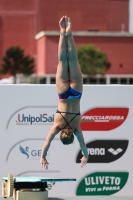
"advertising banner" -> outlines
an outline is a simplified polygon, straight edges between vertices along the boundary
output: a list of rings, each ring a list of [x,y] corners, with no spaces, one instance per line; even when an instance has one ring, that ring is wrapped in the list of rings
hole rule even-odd
[[[106,85],[104,86],[85,85],[83,88],[83,94],[81,100],[81,105],[80,109],[81,115],[81,127],[87,148],[89,157],[86,167],[80,168],[80,160],[83,155],[76,137],[72,145],[63,145],[60,141],[59,133],[53,140],[47,154],[47,159],[49,163],[49,167],[48,170],[43,169],[40,163],[41,149],[48,133],[54,122],[54,117],[57,109],[58,101],[58,97],[55,85],[0,85],[0,150],[1,164],[0,177],[2,183],[2,177],[10,173],[16,176],[36,176],[56,178],[74,178],[78,180],[75,182],[68,182],[48,183],[49,192],[49,196],[96,196],[103,195],[124,196],[133,195],[132,185],[133,181],[133,161],[132,157],[133,147],[133,86]]]

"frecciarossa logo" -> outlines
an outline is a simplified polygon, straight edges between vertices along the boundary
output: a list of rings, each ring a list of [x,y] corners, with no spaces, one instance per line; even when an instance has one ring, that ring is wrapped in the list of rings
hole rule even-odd
[[[129,108],[94,108],[84,113],[81,117],[81,125],[80,125],[82,130],[85,131],[108,131],[114,129],[118,127],[126,120],[129,110]]]

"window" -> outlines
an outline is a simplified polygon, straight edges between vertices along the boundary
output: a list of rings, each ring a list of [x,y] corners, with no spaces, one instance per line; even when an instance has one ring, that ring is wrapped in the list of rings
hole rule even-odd
[[[46,78],[42,78],[41,80],[40,78],[40,84],[46,84]]]
[[[118,82],[117,78],[111,78],[110,80],[110,84],[117,84]]]
[[[100,78],[99,80],[99,84],[106,84],[106,79],[104,78]]]
[[[127,79],[125,78],[121,78],[120,80],[120,84],[127,84]]]
[[[83,78],[83,84],[87,84],[88,82],[87,78]]]
[[[133,84],[133,78],[130,78],[129,80],[129,84]]]
[[[53,84],[55,84],[55,78],[51,78],[51,79],[50,83]]]
[[[89,84],[97,84],[97,79],[95,78],[90,78],[89,80]]]

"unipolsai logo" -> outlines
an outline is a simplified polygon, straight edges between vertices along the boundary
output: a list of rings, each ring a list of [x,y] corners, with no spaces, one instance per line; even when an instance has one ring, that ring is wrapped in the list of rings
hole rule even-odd
[[[79,196],[100,195],[110,195],[114,194],[118,192],[124,187],[127,182],[129,174],[128,172],[97,172],[88,175],[82,179],[80,183],[79,183],[76,191],[76,195]]]
[[[119,159],[119,158],[123,156],[126,151],[127,150],[129,141],[127,140],[96,140],[91,142],[90,142],[86,144],[86,145],[88,152],[89,158],[87,163],[109,163]],[[82,156],[82,153],[80,149],[76,159],[76,163],[80,163],[80,160]]]
[[[129,110],[128,108],[94,108],[84,113],[81,117],[81,129],[84,131],[107,131],[112,130],[118,127],[123,124],[127,117]]]
[[[22,114],[18,114],[17,117],[16,121],[16,125],[46,125],[48,123],[52,123],[53,125],[54,119],[54,115],[50,116],[49,115],[45,113],[46,114],[39,114],[39,116],[33,116],[29,114],[29,115]]]
[[[7,129],[8,129],[10,125],[10,128],[14,128],[14,125],[18,127],[29,127],[37,125],[38,126],[44,126],[48,125],[49,126],[53,125],[54,121],[54,116],[56,111],[55,107],[26,107],[21,109],[20,109],[14,112],[10,117],[7,123]]]
[[[24,155],[25,157],[25,158],[34,160],[39,159],[40,159],[41,154],[42,150],[38,149],[32,149],[28,147],[30,146],[22,147],[20,144],[19,149],[20,153]]]

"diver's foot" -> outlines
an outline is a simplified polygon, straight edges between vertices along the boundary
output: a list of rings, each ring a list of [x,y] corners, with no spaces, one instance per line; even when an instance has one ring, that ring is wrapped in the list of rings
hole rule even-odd
[[[71,34],[72,30],[72,23],[70,18],[66,16],[65,17],[65,21],[66,29],[66,33],[67,35]]]
[[[66,26],[65,21],[65,17],[64,16],[60,19],[59,23],[60,31],[62,34],[66,32]]]

